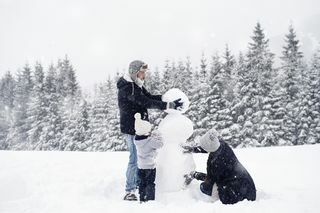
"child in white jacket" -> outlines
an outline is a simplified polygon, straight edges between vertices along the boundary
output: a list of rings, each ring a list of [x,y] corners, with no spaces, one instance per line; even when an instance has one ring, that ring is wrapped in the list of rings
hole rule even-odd
[[[147,121],[141,119],[141,114],[136,112],[135,117],[135,140],[134,142],[136,146],[137,151],[138,161],[137,159],[138,168],[139,188],[140,202],[144,202],[150,200],[155,200],[155,188],[156,166],[155,159],[157,154],[157,150],[163,146],[163,141],[161,136],[159,132],[153,131],[150,135],[151,129],[151,124]]]

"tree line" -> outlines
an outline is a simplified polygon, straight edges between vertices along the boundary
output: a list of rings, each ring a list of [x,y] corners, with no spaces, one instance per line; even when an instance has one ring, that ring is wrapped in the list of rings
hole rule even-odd
[[[194,122],[194,133],[188,142],[193,143],[210,128],[215,127],[220,133],[222,138],[234,147],[289,145],[312,144],[320,142],[320,50],[316,51],[310,61],[305,60],[303,53],[299,50],[300,44],[293,26],[289,26],[288,32],[285,36],[282,51],[280,58],[281,66],[275,67],[275,55],[269,50],[269,43],[259,22],[255,26],[247,50],[236,55],[232,53],[227,45],[223,53],[214,53],[209,59],[203,53],[198,67],[193,66],[190,58],[177,61],[169,60],[165,61],[165,65],[161,70],[157,68],[148,73],[145,86],[152,94],[162,94],[170,88],[180,88],[189,98],[191,103],[186,115]],[[89,96],[83,94],[76,78],[76,72],[67,56],[55,64],[51,64],[46,71],[41,63],[37,63],[32,67],[26,65],[14,75],[9,71],[0,79],[0,149],[9,150],[33,150],[112,151],[126,150],[126,145],[120,134],[116,82],[122,74],[119,73],[96,86],[95,91]],[[165,115],[163,111],[151,110],[151,121],[158,124]]]

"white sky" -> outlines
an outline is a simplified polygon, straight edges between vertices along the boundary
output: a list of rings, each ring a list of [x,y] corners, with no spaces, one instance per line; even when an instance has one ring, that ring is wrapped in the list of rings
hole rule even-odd
[[[320,0],[314,0],[211,0],[104,0],[13,0],[0,0],[0,78],[8,70],[14,73],[28,63],[33,66],[36,60],[41,61],[46,68],[52,62],[56,63],[57,59],[68,55],[77,71],[78,80],[84,88],[107,79],[109,74],[113,75],[118,71],[126,70],[131,60],[141,59],[150,64],[151,69],[157,66],[162,67],[166,59],[183,59],[187,56],[191,57],[194,66],[198,65],[199,59],[203,50],[208,57],[217,51],[222,52],[227,42],[235,55],[241,50],[245,51],[257,21],[259,21],[271,43],[271,50],[276,53],[280,52],[283,45],[283,39],[288,30],[289,23],[293,24],[302,43],[302,49],[308,57],[320,42]]]

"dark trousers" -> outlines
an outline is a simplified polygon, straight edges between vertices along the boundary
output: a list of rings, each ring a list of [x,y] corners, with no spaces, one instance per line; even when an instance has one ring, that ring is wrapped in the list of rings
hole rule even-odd
[[[138,175],[140,180],[139,183],[139,189],[140,201],[156,200],[155,199],[155,185],[156,169],[138,169]]]

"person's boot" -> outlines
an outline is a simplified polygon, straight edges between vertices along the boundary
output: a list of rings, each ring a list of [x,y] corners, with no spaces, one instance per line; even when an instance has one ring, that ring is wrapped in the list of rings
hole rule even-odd
[[[129,201],[137,201],[137,197],[134,192],[127,192],[123,199]]]

